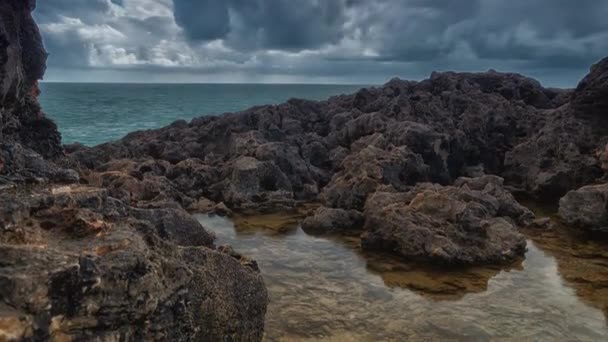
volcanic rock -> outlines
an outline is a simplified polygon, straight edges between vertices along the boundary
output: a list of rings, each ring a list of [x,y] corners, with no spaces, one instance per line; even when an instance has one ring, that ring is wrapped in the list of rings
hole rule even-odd
[[[459,179],[456,186],[444,186],[422,182],[409,192],[401,193],[377,192],[368,199],[365,209],[365,231],[362,236],[363,249],[389,251],[409,260],[423,261],[446,264],[485,264],[509,262],[524,254],[526,246],[525,238],[517,232],[517,226],[530,223],[534,216],[531,212],[518,204],[502,186],[501,180],[496,177],[487,176],[479,179]]]

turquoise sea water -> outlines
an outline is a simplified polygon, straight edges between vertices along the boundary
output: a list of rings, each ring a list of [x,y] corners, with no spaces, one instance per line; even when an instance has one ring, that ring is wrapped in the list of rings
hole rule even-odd
[[[319,100],[335,95],[353,92],[364,86],[352,85],[316,85],[238,84],[95,84],[73,83],[42,83],[41,87],[42,93],[40,99],[44,113],[56,122],[62,135],[64,143],[80,142],[87,145],[94,145],[120,138],[132,131],[161,127],[179,119],[189,120],[195,117],[243,110],[255,105],[280,103],[292,98]]]

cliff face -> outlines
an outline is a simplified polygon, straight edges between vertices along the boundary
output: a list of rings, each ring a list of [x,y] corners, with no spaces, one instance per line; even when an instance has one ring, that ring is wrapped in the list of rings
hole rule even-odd
[[[46,56],[37,27],[31,16],[35,0],[1,0],[0,9],[0,341],[89,341],[158,340],[181,341],[220,340],[251,341],[262,340],[267,293],[256,263],[234,252],[226,253],[216,249],[213,236],[181,208],[144,209],[130,207],[131,201],[123,202],[110,196],[105,189],[79,185],[79,175],[74,171],[57,166],[53,161],[64,154],[56,124],[44,116],[37,101],[38,92],[37,81],[44,75]]]
[[[0,116],[1,120],[0,139],[1,143],[19,143],[24,146],[32,149],[45,157],[56,157],[62,153],[60,136],[54,123],[45,117],[36,99],[38,95],[38,80],[42,78],[46,67],[46,60],[47,54],[43,46],[40,34],[31,14],[35,6],[35,0],[7,0],[0,3]]]

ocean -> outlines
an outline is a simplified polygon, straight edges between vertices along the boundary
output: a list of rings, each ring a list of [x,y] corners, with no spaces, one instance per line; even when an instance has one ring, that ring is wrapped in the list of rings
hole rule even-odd
[[[89,83],[42,83],[40,100],[44,113],[56,122],[62,135],[63,144],[78,142],[91,146],[121,138],[131,131],[159,128],[179,119],[189,120],[195,117],[218,114],[243,110],[255,105],[277,104],[292,98],[301,98],[315,100],[322,100],[334,95],[352,93],[364,85],[322,85],[300,84],[296,85],[272,84],[111,84]]]

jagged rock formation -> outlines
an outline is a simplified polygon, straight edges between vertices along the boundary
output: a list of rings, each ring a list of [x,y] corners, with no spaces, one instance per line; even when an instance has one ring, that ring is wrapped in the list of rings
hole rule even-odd
[[[42,44],[42,40],[37,27],[30,13],[35,6],[35,1],[31,0],[18,1],[10,0],[0,4],[0,63],[0,100],[2,104],[0,108],[0,139],[3,144],[12,143],[19,143],[37,152],[45,157],[51,157],[58,156],[62,150],[59,134],[54,123],[44,116],[36,99],[38,95],[38,80],[42,78],[46,67],[46,60],[47,54]]]
[[[575,90],[544,89],[538,82],[520,75],[491,71],[484,73],[433,73],[429,79],[417,83],[395,79],[378,88],[363,89],[352,95],[337,96],[321,102],[292,100],[280,105],[255,107],[245,111],[195,119],[190,122],[178,121],[165,128],[132,133],[121,140],[91,148],[78,145],[68,146],[69,157],[63,162],[79,170],[84,179],[92,183],[101,177],[118,190],[126,183],[134,206],[144,207],[169,205],[195,209],[198,203],[215,202],[234,210],[261,212],[296,206],[303,202],[320,202],[325,206],[304,222],[308,228],[331,227],[344,230],[349,222],[357,225],[368,201],[378,190],[406,194],[418,183],[428,182],[448,186],[463,176],[478,177],[488,174],[502,176],[508,189],[542,200],[555,202],[569,191],[594,182],[604,176],[604,155],[608,134],[604,116],[607,58],[593,67],[591,72]],[[501,238],[524,223],[506,214],[513,222],[500,224]],[[513,232],[512,244],[505,260],[522,253],[521,242]],[[457,260],[471,263],[502,260],[493,253],[491,257],[464,257]],[[490,210],[487,214],[476,216],[473,225],[478,226],[481,220],[506,216]],[[473,236],[470,230],[464,229],[463,238]],[[490,244],[492,237],[486,236],[481,244]],[[453,197],[447,196],[449,202],[458,201]]]
[[[388,184],[401,189],[420,181],[430,181],[447,184],[476,167],[487,173],[503,173],[505,155],[514,147],[538,131],[549,114],[547,109],[561,104],[564,95],[556,91],[544,89],[536,82],[518,75],[493,73],[481,74],[436,73],[428,80],[417,82],[394,80],[381,88],[364,89],[353,95],[338,96],[322,102],[293,100],[281,105],[256,107],[244,112],[196,119],[189,123],[179,121],[163,129],[133,133],[119,141],[90,148],[79,146],[68,146],[71,164],[81,169],[83,175],[107,170],[125,172],[115,165],[121,157],[142,164],[159,161],[168,162],[169,167],[163,175],[183,194],[194,199],[202,196],[238,208],[290,205],[295,201],[308,201],[324,197],[332,206],[362,209],[367,196],[379,186]],[[356,189],[347,197],[339,195],[346,189]],[[183,197],[174,199],[187,206],[189,199]]]
[[[103,171],[129,173],[117,166],[121,158],[142,166],[144,171],[130,176],[143,179],[149,176],[165,177],[182,196],[168,196],[185,207],[202,196],[237,209],[290,206],[297,202],[321,199],[330,207],[361,210],[367,197],[382,185],[390,185],[401,191],[414,184],[427,181],[448,185],[461,176],[492,174],[503,176],[511,188],[553,201],[570,190],[592,182],[603,175],[597,153],[606,142],[606,134],[584,114],[586,102],[602,107],[602,101],[582,100],[584,93],[587,97],[602,96],[592,90],[601,79],[602,62],[593,68],[600,76],[594,78],[592,72],[575,91],[544,89],[535,81],[516,74],[486,73],[434,73],[430,79],[419,82],[393,80],[380,88],[364,89],[353,95],[338,96],[322,102],[291,100],[281,105],[256,107],[243,112],[176,122],[166,128],[133,133],[119,141],[90,148],[76,145],[68,147],[71,165],[80,168],[82,175]],[[160,173],[143,166],[152,163],[164,163],[164,171]],[[595,116],[596,109],[586,112]]]
[[[546,114],[544,124],[542,128],[508,153],[506,160],[507,168],[505,177],[514,183],[520,184],[527,190],[555,201],[569,191],[593,182],[604,175],[600,159],[608,138],[608,128],[606,99],[608,92],[608,57],[591,67],[591,72],[584,78],[573,92],[568,104]]]
[[[36,99],[38,92],[37,82],[44,73],[46,56],[38,30],[31,16],[35,0],[2,0],[0,8],[0,341],[81,341],[154,340],[193,341],[208,340],[259,341],[263,337],[267,293],[256,263],[225,247],[216,250],[213,237],[179,205],[149,205],[158,209],[133,208],[130,204],[153,197],[158,193],[170,193],[171,183],[163,178],[131,183],[120,175],[108,173],[98,175],[95,187],[79,186],[79,173],[57,163],[65,154],[54,122],[45,118]],[[131,174],[135,176],[153,171],[160,173],[170,164],[159,162],[132,168]]]

